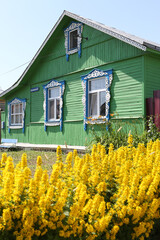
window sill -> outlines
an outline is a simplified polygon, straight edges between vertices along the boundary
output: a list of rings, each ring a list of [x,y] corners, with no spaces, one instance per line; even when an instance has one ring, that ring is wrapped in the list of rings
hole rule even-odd
[[[9,126],[10,129],[22,129],[24,127],[22,126]]]
[[[60,124],[60,120],[56,120],[58,121],[54,121],[46,122],[45,125],[48,126],[59,126]]]
[[[89,124],[99,124],[106,123],[107,120],[106,117],[94,118],[90,118],[90,117],[86,119],[86,123]]]

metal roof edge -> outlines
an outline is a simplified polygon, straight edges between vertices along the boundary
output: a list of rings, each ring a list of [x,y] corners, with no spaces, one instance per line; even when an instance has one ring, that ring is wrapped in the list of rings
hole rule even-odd
[[[66,11],[65,10],[66,15],[77,20],[77,21],[81,21],[83,23],[100,31],[110,35],[111,36],[116,38],[127,43],[140,49],[144,51],[146,51],[147,47],[142,44],[125,36],[122,34],[118,33],[118,31],[117,31],[112,28],[106,26],[106,25],[90,20],[86,18],[84,18],[73,13]],[[128,35],[129,37],[129,34]]]

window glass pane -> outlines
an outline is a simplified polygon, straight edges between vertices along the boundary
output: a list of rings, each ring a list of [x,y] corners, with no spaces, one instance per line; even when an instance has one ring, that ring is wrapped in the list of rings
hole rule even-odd
[[[106,93],[104,90],[103,92],[99,92],[99,103],[100,107],[99,105],[100,109],[100,114],[101,116],[105,116],[106,114]]]
[[[10,121],[11,125],[22,125],[23,109],[23,103],[21,102],[22,103],[12,104],[11,105],[11,119]]]
[[[77,37],[78,33],[76,29],[75,31],[70,32],[70,49],[78,48],[77,47]]]
[[[54,100],[50,101],[49,102],[49,119],[54,119]]]
[[[104,78],[100,79],[97,79],[89,81],[89,91],[98,90],[107,88],[106,87],[106,82]]]
[[[15,115],[15,124],[18,124],[19,122],[19,115]]]
[[[56,98],[60,96],[60,87],[54,87],[56,88],[49,89],[49,98]]]
[[[14,115],[11,115],[11,124],[14,124]]]
[[[22,114],[20,114],[20,122],[22,125]]]
[[[20,103],[20,113],[22,113],[22,103]]]
[[[58,99],[56,99],[56,119],[60,119],[60,100]]]
[[[97,114],[97,93],[93,93],[89,94],[89,116],[96,116]]]
[[[11,114],[15,113],[14,112],[14,110],[15,106],[13,105],[11,105]]]
[[[19,113],[19,104],[15,104],[15,113]]]

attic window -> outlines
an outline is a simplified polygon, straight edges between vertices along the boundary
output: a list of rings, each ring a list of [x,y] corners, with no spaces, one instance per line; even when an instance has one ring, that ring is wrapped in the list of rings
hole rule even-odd
[[[81,44],[82,36],[83,24],[81,23],[73,22],[68,26],[70,27],[66,28],[64,32],[65,36],[65,44],[66,52],[66,56],[67,62],[69,59],[69,55],[73,54],[77,52],[79,57],[81,56]]]
[[[70,33],[70,50],[73,49],[77,48],[77,43],[78,31],[76,30],[72,31]]]

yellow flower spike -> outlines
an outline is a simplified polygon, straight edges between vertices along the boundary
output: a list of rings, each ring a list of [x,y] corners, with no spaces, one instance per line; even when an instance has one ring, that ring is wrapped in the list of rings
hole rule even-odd
[[[100,153],[101,151],[101,144],[99,142],[97,145],[97,153]]]
[[[10,230],[12,226],[12,222],[10,209],[8,207],[7,209],[3,209],[2,217],[4,226],[5,226],[6,230]]]
[[[62,151],[60,146],[58,146],[57,149],[56,153],[57,157],[57,162],[62,162]]]
[[[67,168],[68,171],[72,166],[72,160],[73,156],[72,152],[69,152],[66,158]]]
[[[75,159],[75,158],[78,154],[77,150],[75,149],[74,148],[73,155],[73,159]]]
[[[4,167],[3,174],[7,174],[7,172],[12,172],[13,174],[14,170],[14,166],[12,157],[9,156],[7,159],[5,169]]]
[[[39,156],[37,158],[37,167],[41,166],[42,162],[42,158],[43,157]]]
[[[21,159],[21,167],[23,170],[26,166],[27,168],[27,154],[25,153],[23,153]]]
[[[102,217],[105,215],[106,205],[105,201],[102,201],[99,206],[98,210],[100,214],[101,218]]]
[[[2,155],[1,162],[1,167],[4,167],[7,159],[7,153],[3,153]]]
[[[133,140],[133,136],[130,134],[129,133],[128,140],[128,145],[131,146],[132,146]]]

